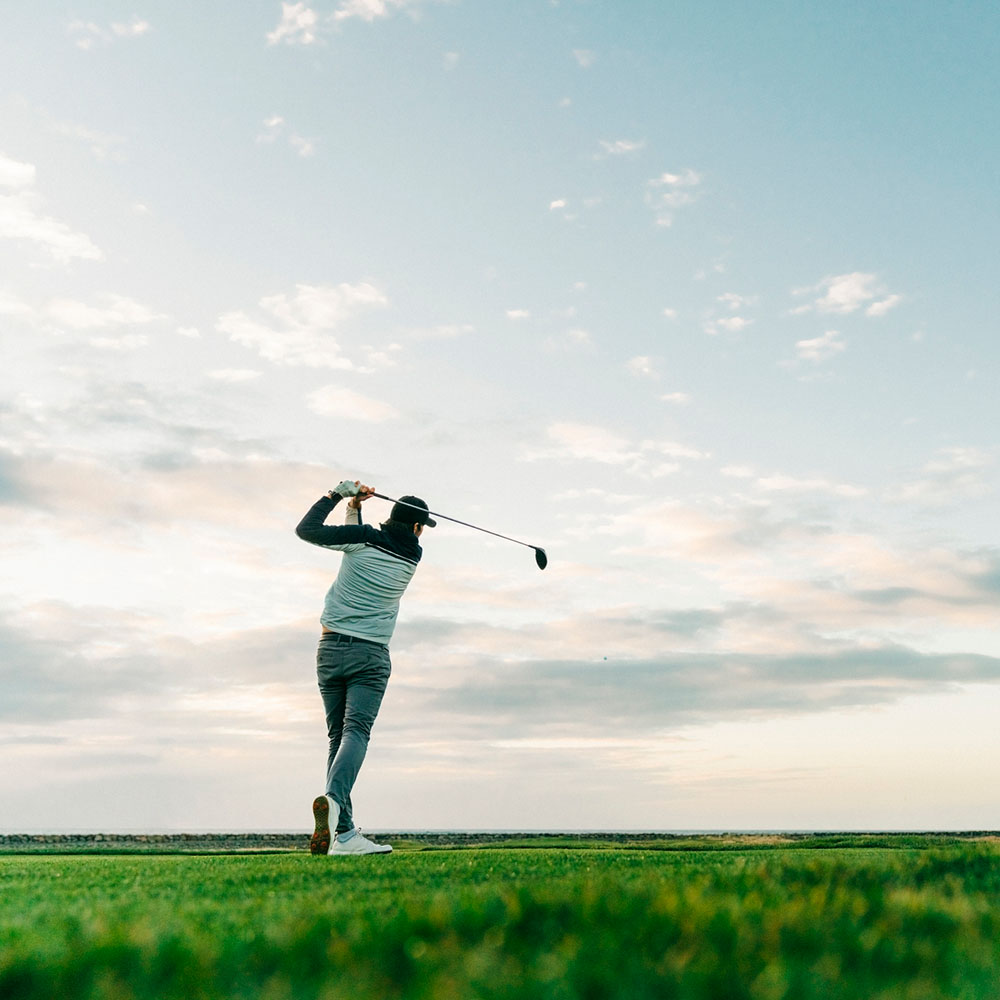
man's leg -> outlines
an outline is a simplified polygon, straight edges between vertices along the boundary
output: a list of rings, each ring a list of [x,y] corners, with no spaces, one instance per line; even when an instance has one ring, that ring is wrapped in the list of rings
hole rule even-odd
[[[335,833],[346,833],[354,828],[351,798],[351,792],[365,757],[372,727],[379,710],[391,670],[388,650],[382,647],[362,643],[342,644],[343,656],[342,664],[345,686],[345,694],[340,724],[338,746],[331,761],[327,779],[327,792],[341,808]]]
[[[328,735],[328,750],[326,774],[325,794],[316,798],[313,804],[315,827],[310,843],[310,851],[314,854],[326,854],[336,833],[339,807],[329,797],[329,774],[341,741],[347,688],[343,675],[343,663],[338,644],[320,640],[317,656],[317,679],[324,706]]]

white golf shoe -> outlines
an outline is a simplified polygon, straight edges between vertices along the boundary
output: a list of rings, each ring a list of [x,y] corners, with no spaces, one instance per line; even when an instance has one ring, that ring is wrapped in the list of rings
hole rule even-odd
[[[387,854],[392,852],[392,846],[377,844],[369,840],[361,834],[360,828],[355,827],[353,831],[348,831],[346,835],[348,839],[341,839],[346,834],[339,834],[330,845],[328,853],[332,855],[354,855],[377,854]]]
[[[310,841],[310,853],[316,855],[329,853],[334,836],[330,831],[335,831],[339,817],[340,808],[336,801],[327,795],[321,795],[315,799],[312,806],[315,823],[315,829]]]

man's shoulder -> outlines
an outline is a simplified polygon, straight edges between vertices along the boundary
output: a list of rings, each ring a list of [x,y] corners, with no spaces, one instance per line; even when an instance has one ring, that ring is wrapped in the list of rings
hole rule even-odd
[[[385,553],[415,564],[419,562],[422,554],[422,550],[415,536],[408,536],[400,532],[376,528],[366,525],[370,532],[365,538],[365,543]]]

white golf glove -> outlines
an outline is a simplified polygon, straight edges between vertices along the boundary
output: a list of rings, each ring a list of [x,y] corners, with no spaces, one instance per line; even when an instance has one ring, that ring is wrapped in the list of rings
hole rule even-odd
[[[336,486],[331,492],[339,495],[342,497],[352,497],[358,495],[360,491],[359,486],[353,481],[345,480]]]

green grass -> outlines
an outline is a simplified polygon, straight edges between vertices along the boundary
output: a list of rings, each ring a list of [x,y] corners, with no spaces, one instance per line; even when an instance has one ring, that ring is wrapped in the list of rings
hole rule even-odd
[[[230,856],[0,856],[0,998],[11,1000],[262,998],[420,998],[424,1000],[576,1000],[665,998],[831,1000],[974,1000],[996,996],[1000,979],[1000,848],[992,842],[936,843],[928,849],[885,838],[867,847],[843,846],[698,850],[560,848],[402,851],[379,858],[312,858],[306,855]]]

